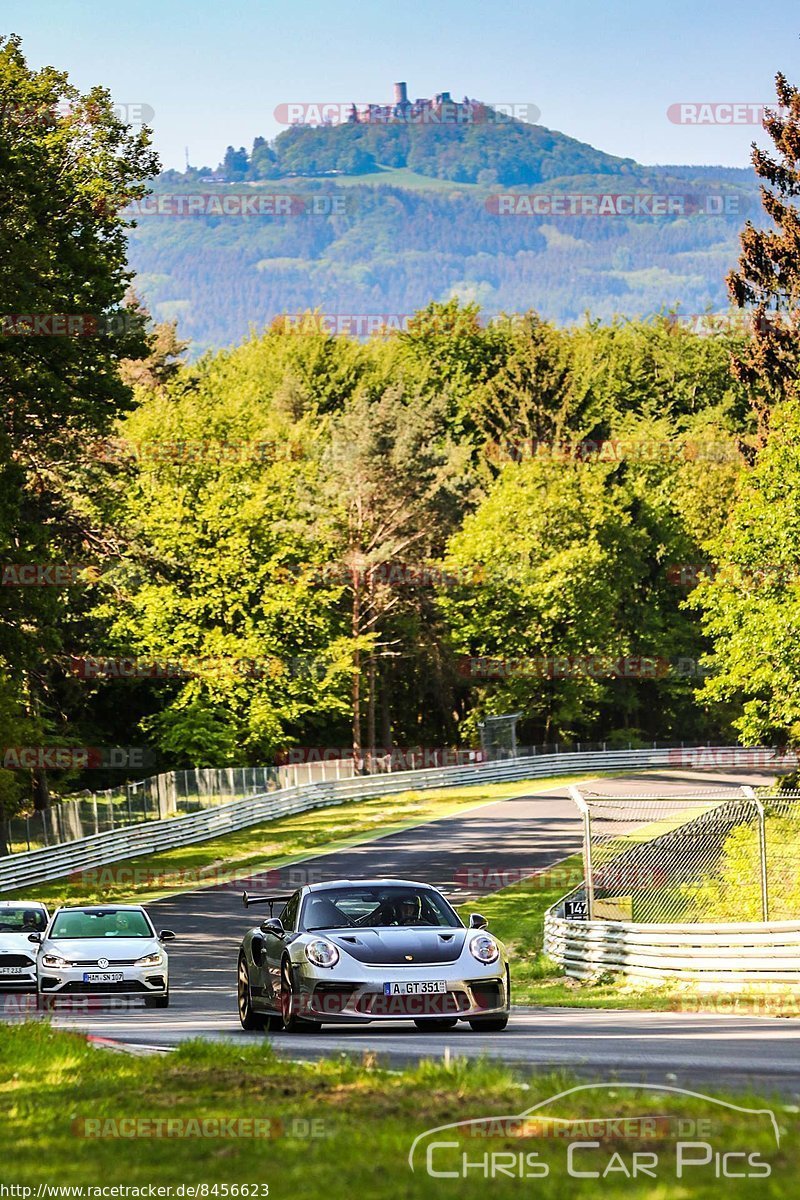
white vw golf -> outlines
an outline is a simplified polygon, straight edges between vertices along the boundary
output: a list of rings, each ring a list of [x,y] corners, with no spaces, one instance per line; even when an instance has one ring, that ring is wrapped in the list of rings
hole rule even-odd
[[[175,934],[166,929],[157,934],[145,909],[140,906],[111,905],[62,908],[57,910],[44,934],[29,934],[29,942],[38,942],[37,973],[38,1004],[43,1008],[49,1007],[57,1000],[80,996],[120,997],[142,997],[146,1007],[165,1008],[169,1005],[169,965],[164,943],[174,938]]]

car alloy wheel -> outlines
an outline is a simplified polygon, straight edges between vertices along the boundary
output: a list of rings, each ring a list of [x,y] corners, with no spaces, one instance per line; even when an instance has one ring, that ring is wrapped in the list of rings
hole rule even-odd
[[[237,975],[237,1003],[241,1027],[247,1031],[263,1030],[270,1027],[271,1023],[270,1018],[253,1010],[250,989],[248,969],[245,957],[243,953],[239,955]]]
[[[283,1027],[286,1032],[303,1032],[308,1033],[318,1031],[321,1027],[321,1023],[301,1018],[297,1014],[299,1003],[293,984],[291,972],[291,965],[288,960],[284,960],[281,967],[281,1011],[283,1023]]]

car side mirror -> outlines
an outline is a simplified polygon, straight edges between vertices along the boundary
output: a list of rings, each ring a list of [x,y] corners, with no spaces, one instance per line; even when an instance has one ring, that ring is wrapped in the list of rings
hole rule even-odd
[[[162,930],[159,934],[159,940],[164,941],[170,941],[175,940],[176,936],[174,932],[170,930]]]
[[[29,942],[39,944],[41,944],[42,940],[42,936],[40,932],[29,933],[28,938]]]
[[[473,929],[483,929],[487,927],[488,923],[487,919],[482,915],[478,913],[471,913],[469,920],[469,927]]]
[[[278,937],[283,937],[285,933],[283,924],[280,918],[268,918],[262,922],[260,928],[265,933],[271,933]]]

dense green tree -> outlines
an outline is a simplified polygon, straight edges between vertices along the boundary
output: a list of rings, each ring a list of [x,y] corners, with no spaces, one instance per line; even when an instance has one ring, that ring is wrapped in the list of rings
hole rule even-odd
[[[742,740],[755,744],[800,745],[800,658],[796,647],[800,622],[797,587],[800,558],[797,551],[798,515],[800,508],[800,394],[798,387],[800,316],[800,209],[794,201],[800,194],[800,91],[779,74],[776,80],[778,100],[784,111],[768,114],[763,125],[774,143],[775,155],[753,146],[753,164],[762,181],[762,203],[771,225],[761,230],[748,221],[742,233],[739,266],[727,279],[735,303],[749,310],[752,336],[734,359],[734,371],[748,389],[763,445],[751,475],[744,482],[730,520],[713,545],[717,572],[700,586],[693,600],[713,641],[714,676],[707,682],[703,695],[714,702],[726,701],[739,711],[736,727]]]
[[[367,749],[376,748],[376,665],[378,660],[407,652],[411,648],[390,635],[396,624],[388,625],[396,610],[411,607],[420,599],[413,585],[414,569],[442,551],[448,530],[456,527],[468,483],[467,452],[444,433],[445,404],[417,397],[407,397],[396,386],[374,400],[359,392],[333,423],[330,448],[326,457],[334,520],[338,528],[338,556],[350,601],[350,628],[353,648],[352,729],[354,755],[359,761],[365,744],[362,731],[363,674],[366,667]]]
[[[781,74],[776,77],[777,100],[782,109],[768,113],[763,124],[775,147],[774,155],[753,144],[752,163],[762,181],[761,194],[763,208],[770,221],[766,228],[758,228],[749,220],[741,233],[741,251],[738,267],[727,278],[730,295],[738,307],[750,310],[752,334],[743,353],[734,360],[735,373],[751,390],[752,401],[763,434],[768,426],[770,406],[796,390],[800,364],[800,210],[793,200],[800,196],[800,91]]]
[[[704,628],[713,640],[713,674],[704,687],[704,697],[711,702],[728,702],[739,712],[735,726],[744,744],[800,746],[800,548],[800,402],[794,396],[773,409],[769,434],[752,473],[745,479],[732,516],[714,544],[716,567],[712,577],[700,584],[691,601],[701,611]]]
[[[134,135],[115,115],[109,92],[99,87],[83,94],[51,66],[37,71],[27,66],[18,37],[0,39],[0,306],[4,335],[0,340],[0,393],[3,405],[3,427],[0,439],[0,532],[4,562],[15,564],[102,562],[114,551],[114,542],[95,494],[103,491],[102,470],[89,454],[89,445],[108,430],[131,398],[116,369],[120,359],[141,352],[142,324],[122,306],[130,277],[126,259],[126,222],[120,210],[144,193],[146,179],[158,168],[146,128]],[[35,724],[53,740],[68,740],[76,735],[62,707],[54,658],[63,647],[66,626],[85,617],[89,601],[85,588],[3,587],[0,626],[0,659],[4,712],[17,711],[23,728]],[[47,781],[40,772],[33,780],[36,802],[47,803]]]
[[[622,727],[632,736],[693,736],[700,722],[692,698],[702,641],[681,610],[680,564],[697,562],[703,555],[694,508],[695,485],[717,474],[716,512],[705,512],[706,530],[715,529],[726,519],[725,487],[744,465],[736,460],[736,440],[718,429],[708,444],[727,446],[721,463],[685,454],[689,439],[676,436],[668,420],[638,419],[615,431],[609,446],[628,448],[622,461],[604,461],[602,450],[535,456],[505,465],[484,501],[450,542],[450,560],[482,583],[441,597],[440,603],[449,621],[452,642],[476,701],[473,721],[483,712],[522,711],[531,739],[608,737]]]

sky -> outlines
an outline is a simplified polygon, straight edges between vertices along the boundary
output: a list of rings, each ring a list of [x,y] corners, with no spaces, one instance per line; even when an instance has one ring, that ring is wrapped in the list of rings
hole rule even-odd
[[[228,144],[250,146],[255,136],[275,137],[284,126],[274,116],[280,105],[389,101],[393,81],[406,80],[413,98],[447,90],[459,99],[465,94],[494,104],[535,105],[542,124],[607,151],[646,163],[747,165],[751,141],[765,138],[757,124],[730,123],[730,104],[755,105],[773,101],[775,72],[800,82],[800,24],[783,23],[787,5],[768,10],[747,0],[671,0],[664,4],[579,0],[559,4],[514,0],[271,0],[139,0],[132,4],[75,0],[0,0],[0,29],[20,34],[29,64],[64,68],[80,88],[103,83],[134,123],[147,111],[164,167],[183,168],[187,147],[191,164],[217,166]],[[715,105],[695,114],[713,122],[699,125],[669,119],[668,109],[679,104]],[[741,107],[735,116],[750,118]]]

